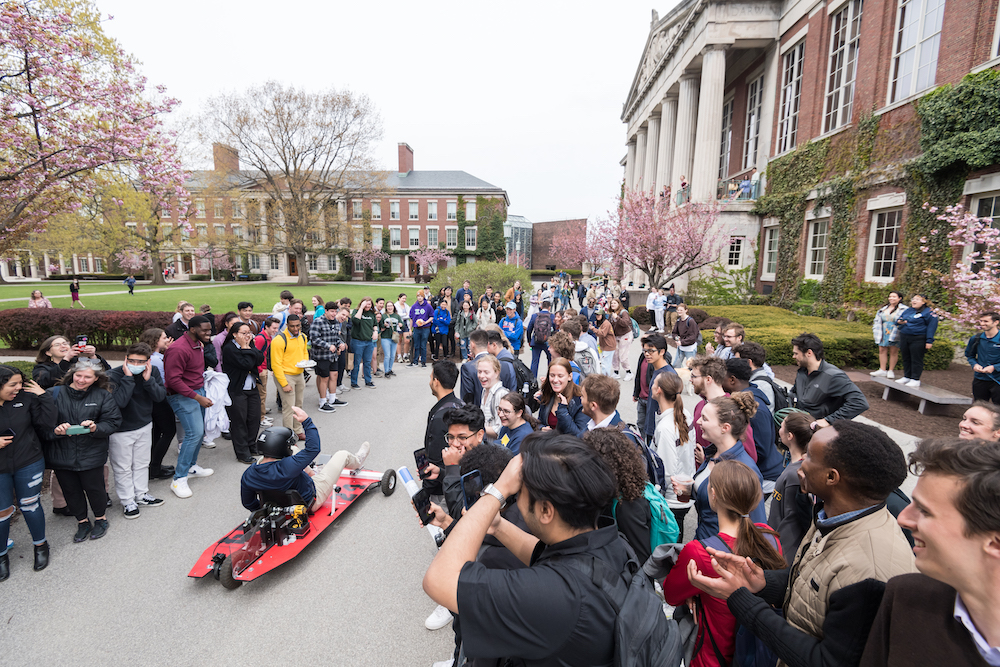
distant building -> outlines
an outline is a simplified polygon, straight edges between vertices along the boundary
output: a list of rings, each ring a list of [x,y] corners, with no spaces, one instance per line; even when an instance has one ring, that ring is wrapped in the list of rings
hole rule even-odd
[[[582,269],[582,264],[567,264],[561,259],[551,255],[551,244],[554,238],[564,233],[577,234],[586,238],[587,230],[587,219],[566,220],[533,223],[532,232],[532,243],[531,266],[532,270]]]
[[[533,223],[523,216],[508,214],[504,227],[504,235],[507,251],[507,264],[515,264],[527,268],[531,268],[532,254]]]

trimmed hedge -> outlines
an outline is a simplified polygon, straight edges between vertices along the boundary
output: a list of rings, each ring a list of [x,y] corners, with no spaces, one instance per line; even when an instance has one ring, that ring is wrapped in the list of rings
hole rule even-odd
[[[3,365],[15,368],[21,372],[24,378],[30,380],[32,377],[32,370],[36,364],[33,359],[27,359],[23,360],[18,360],[3,362]]]
[[[854,322],[849,322],[797,315],[781,308],[761,306],[720,306],[704,308],[712,316],[701,325],[702,330],[715,318],[727,318],[742,325],[747,331],[745,339],[762,344],[767,352],[767,362],[771,365],[793,365],[791,339],[804,332],[815,333],[823,341],[825,358],[828,362],[838,367],[873,368],[878,367],[878,349],[873,340],[870,325]],[[954,349],[951,344],[938,340],[926,354],[924,367],[928,370],[940,370],[948,368],[954,357]]]
[[[437,294],[441,288],[451,285],[455,291],[463,286],[463,280],[469,280],[474,294],[479,295],[484,294],[486,285],[491,285],[494,289],[503,293],[514,284],[515,280],[520,280],[523,289],[530,294],[534,289],[527,269],[496,262],[477,261],[471,264],[461,264],[441,270],[431,276],[430,287],[432,293]]]
[[[652,316],[644,305],[637,305],[629,308],[630,316],[640,325],[648,325],[652,324]]]
[[[69,274],[51,274],[43,279],[53,281],[71,281],[75,278],[82,280],[97,280],[122,281],[126,279],[129,274],[91,274],[79,274],[75,275]],[[136,272],[141,274],[143,272]]]

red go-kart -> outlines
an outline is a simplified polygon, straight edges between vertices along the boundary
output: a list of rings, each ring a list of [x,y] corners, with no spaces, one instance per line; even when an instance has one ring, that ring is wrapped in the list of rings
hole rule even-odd
[[[262,507],[254,512],[241,524],[224,536],[204,552],[189,573],[188,577],[201,578],[211,573],[226,589],[237,589],[243,582],[253,580],[293,558],[339,517],[361,495],[379,488],[385,496],[392,495],[396,485],[396,472],[390,469],[382,473],[364,469],[344,471],[329,499],[314,513],[310,514],[300,494],[294,490],[265,492],[260,495]]]

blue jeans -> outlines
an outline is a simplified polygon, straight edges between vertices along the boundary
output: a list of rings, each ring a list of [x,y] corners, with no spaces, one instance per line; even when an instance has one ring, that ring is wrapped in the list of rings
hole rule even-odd
[[[198,456],[204,436],[204,417],[205,409],[194,399],[177,394],[167,396],[168,401],[179,420],[183,431],[183,435],[174,476],[175,480],[187,477],[192,466],[196,465]],[[197,395],[205,396],[204,388],[194,390]]]
[[[354,356],[354,363],[351,374],[351,380],[352,386],[356,386],[358,382],[359,369],[363,364],[364,370],[364,379],[366,384],[372,384],[371,371],[371,362],[375,344],[374,341],[364,341],[353,339],[351,343]]]
[[[381,338],[381,345],[384,356],[384,372],[388,373],[392,372],[393,365],[398,344],[390,338]]]
[[[44,469],[44,458],[16,470],[12,473],[0,473],[0,513],[8,509],[11,515],[0,519],[0,556],[6,553],[11,518],[14,512],[14,505],[7,505],[15,496],[25,522],[31,534],[33,544],[40,545],[46,541],[44,511],[39,500],[41,492]]]
[[[411,362],[415,364],[419,362],[426,363],[427,357],[427,347],[430,330],[430,327],[422,327],[413,329],[413,348],[411,354]]]
[[[547,358],[547,364],[546,369],[552,360],[552,356],[547,344],[535,345],[531,345],[532,353],[532,357],[531,368],[532,376],[537,378],[537,374],[540,357],[543,352]]]
[[[465,337],[460,339],[461,360],[464,360],[468,358],[469,352],[469,338]]]
[[[677,348],[675,352],[675,356],[672,365],[675,368],[683,368],[685,360],[696,357],[697,351],[695,350],[689,352],[685,352]]]

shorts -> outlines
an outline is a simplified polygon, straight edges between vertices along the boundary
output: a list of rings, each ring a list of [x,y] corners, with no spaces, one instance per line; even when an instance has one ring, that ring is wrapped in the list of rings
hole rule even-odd
[[[327,359],[317,359],[315,368],[314,369],[318,377],[328,378],[330,376],[331,368],[335,365],[335,361]]]
[[[889,347],[900,348],[900,344],[899,340],[891,341],[887,341],[883,340],[883,342],[878,344],[879,347]]]

